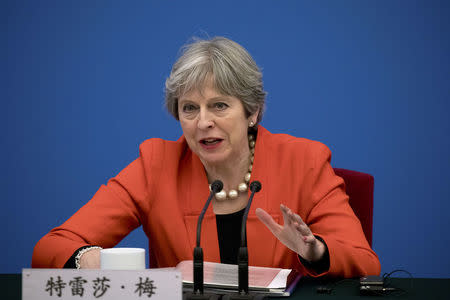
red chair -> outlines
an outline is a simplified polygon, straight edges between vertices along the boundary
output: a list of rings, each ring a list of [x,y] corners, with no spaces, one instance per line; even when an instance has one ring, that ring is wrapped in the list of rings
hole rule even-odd
[[[373,213],[373,202],[374,182],[374,178],[372,175],[346,169],[334,168],[335,174],[343,178],[346,187],[346,191],[349,197],[349,203],[361,223],[365,235],[370,246],[372,246]]]

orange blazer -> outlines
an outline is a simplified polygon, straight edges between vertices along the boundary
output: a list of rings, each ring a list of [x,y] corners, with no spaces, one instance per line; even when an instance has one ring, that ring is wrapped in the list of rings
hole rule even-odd
[[[252,174],[252,180],[260,180],[263,189],[255,195],[248,217],[247,238],[250,265],[289,268],[295,268],[306,274],[317,276],[326,274],[337,276],[350,277],[380,273],[380,264],[376,254],[372,251],[364,235],[360,223],[348,203],[343,180],[335,174],[330,164],[331,152],[326,146],[318,142],[282,134],[272,134],[260,125],[257,136]],[[101,186],[93,198],[61,226],[53,229],[40,240],[35,247],[32,260],[32,267],[45,268],[61,268],[77,249],[86,245],[98,245],[105,248],[113,247],[130,232],[141,225],[149,240],[149,257],[151,267],[171,267],[183,260],[190,260],[195,246],[197,220],[209,194],[208,182],[204,168],[200,160],[189,148],[182,136],[178,141],[167,141],[155,138],[143,142],[140,147],[140,156],[105,185]],[[283,220],[279,207],[282,202],[301,216],[315,235],[320,236],[327,244],[330,255],[330,267],[327,273],[316,274],[303,267],[297,255],[279,242],[256,216],[255,209],[260,206],[282,225]],[[201,243],[206,261],[220,262],[220,258],[215,215],[211,204],[205,215],[202,227]]]

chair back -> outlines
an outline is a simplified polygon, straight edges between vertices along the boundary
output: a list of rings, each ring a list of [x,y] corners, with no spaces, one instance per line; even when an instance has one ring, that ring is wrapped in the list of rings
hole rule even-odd
[[[373,215],[373,204],[374,182],[374,178],[372,175],[360,172],[344,169],[334,168],[335,174],[343,178],[346,187],[346,191],[349,197],[349,203],[361,223],[365,235],[370,246],[372,246]]]

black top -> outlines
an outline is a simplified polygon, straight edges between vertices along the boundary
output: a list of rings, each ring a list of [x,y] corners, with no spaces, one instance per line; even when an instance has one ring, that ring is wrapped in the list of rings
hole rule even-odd
[[[221,215],[216,215],[217,230],[220,254],[221,263],[230,264],[237,264],[237,259],[241,241],[241,233],[242,219],[246,208],[234,213]]]

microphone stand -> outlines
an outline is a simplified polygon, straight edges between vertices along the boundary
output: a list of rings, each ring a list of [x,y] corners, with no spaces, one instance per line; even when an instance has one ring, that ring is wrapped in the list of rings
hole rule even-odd
[[[203,294],[204,284],[203,251],[200,245],[201,230],[201,226],[203,218],[214,194],[220,192],[223,188],[223,183],[219,180],[215,180],[211,185],[211,191],[209,196],[204,206],[198,219],[197,228],[197,233],[196,246],[193,252],[193,276],[194,288],[192,293],[183,293],[183,300],[192,300],[196,299],[203,300],[214,300],[219,299],[219,296],[215,294]]]
[[[249,199],[243,216],[241,230],[241,247],[239,248],[238,259],[238,284],[239,282],[238,290],[239,294],[229,294],[222,297],[223,300],[237,300],[241,299],[248,300],[264,299],[266,295],[261,293],[249,294],[249,284],[248,255],[248,249],[246,243],[246,224],[249,210],[255,193],[259,192],[261,189],[261,184],[259,181],[255,181],[250,184],[251,195]]]

